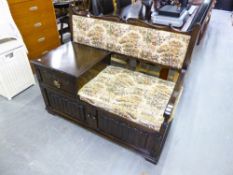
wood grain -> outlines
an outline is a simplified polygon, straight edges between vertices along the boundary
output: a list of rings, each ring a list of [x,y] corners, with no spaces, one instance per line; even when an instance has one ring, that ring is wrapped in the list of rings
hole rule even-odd
[[[52,2],[51,0],[10,0],[9,3],[10,9],[15,22],[21,33],[27,48],[29,52],[28,54],[30,59],[32,59],[40,57],[44,54],[60,45],[59,34],[57,30],[55,14]]]

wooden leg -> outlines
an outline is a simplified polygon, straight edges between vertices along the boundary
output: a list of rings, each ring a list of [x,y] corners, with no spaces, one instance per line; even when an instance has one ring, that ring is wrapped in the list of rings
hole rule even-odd
[[[162,68],[160,71],[160,78],[166,80],[168,79],[169,69],[167,68]]]
[[[207,29],[208,25],[210,21],[211,16],[209,15],[208,19],[205,23],[202,29],[201,29],[197,43],[197,45],[199,45]]]
[[[145,160],[151,163],[156,164],[158,163],[158,159],[145,158]]]

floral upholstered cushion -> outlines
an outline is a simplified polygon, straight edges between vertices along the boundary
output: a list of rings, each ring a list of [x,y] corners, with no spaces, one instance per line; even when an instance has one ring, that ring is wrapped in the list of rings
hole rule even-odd
[[[99,73],[96,77],[86,84],[79,90],[78,94],[82,100],[95,106],[125,118],[129,120],[154,130],[159,131],[160,127],[164,120],[163,114],[167,105],[174,88],[175,83],[167,81],[141,73],[118,67],[113,66],[109,66]]]
[[[185,58],[185,57],[190,39],[190,36],[184,34],[171,32],[155,29],[138,26],[127,24],[109,21],[87,17],[73,15],[73,38],[75,42],[76,42],[94,47],[103,49],[144,60],[151,61],[149,62],[165,65],[171,67],[181,69]]]

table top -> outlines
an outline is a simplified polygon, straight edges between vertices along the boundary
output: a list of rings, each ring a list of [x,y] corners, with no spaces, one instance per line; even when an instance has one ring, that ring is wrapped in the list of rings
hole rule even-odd
[[[107,51],[102,50],[72,42],[69,42],[53,50],[47,54],[42,58],[41,59],[33,60],[32,63],[38,65],[57,70],[58,71],[72,75],[76,77],[78,77],[102,60],[107,57],[110,53]]]

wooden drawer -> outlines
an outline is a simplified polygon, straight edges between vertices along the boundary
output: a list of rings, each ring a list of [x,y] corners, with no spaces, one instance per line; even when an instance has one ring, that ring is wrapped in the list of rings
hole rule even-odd
[[[33,18],[36,16],[46,15],[46,12],[54,11],[53,7],[52,2],[51,0],[31,0],[29,1],[24,1],[16,3],[11,4],[10,7],[12,14],[14,18]]]
[[[24,19],[26,18],[24,18],[16,19],[15,21],[17,25],[20,29],[21,33],[23,36],[24,37],[26,37],[33,34],[33,35],[41,33],[44,33],[46,29],[50,29],[52,33],[57,33],[58,36],[58,33],[56,23],[54,19],[50,17],[45,17],[37,16],[33,18]]]
[[[59,46],[60,44],[59,34],[57,28],[55,14],[52,2],[52,0],[8,0],[10,7],[11,12],[15,22],[17,25],[23,37],[25,43],[29,52],[29,58],[32,59],[37,58],[41,56],[51,50]]]
[[[41,80],[43,84],[44,84],[48,86],[56,89],[60,91],[63,91],[70,94],[70,96],[74,97],[78,96],[77,95],[76,78],[68,75],[61,72],[56,71],[51,69],[48,69],[40,67],[39,71]]]
[[[29,36],[25,36],[24,39],[26,45],[29,52],[29,57],[32,58],[36,58],[41,56],[51,50],[59,46],[60,45],[60,41],[56,32],[55,33],[50,30],[51,29],[47,29],[42,33],[35,33]]]
[[[58,40],[57,35],[56,33],[51,33],[55,31],[54,30],[47,28],[49,29],[45,29],[42,33],[32,33],[31,35],[25,36],[23,37],[26,45],[32,47],[39,47],[37,46],[42,45],[46,43],[47,42],[51,42],[51,41],[56,39],[57,40]]]
[[[43,43],[44,44],[38,44],[38,47],[34,48],[36,47],[30,47],[32,46],[27,47],[29,52],[29,57],[32,59],[38,58],[49,52],[51,50],[57,48],[60,44],[60,42],[56,40],[51,40],[51,41]]]

